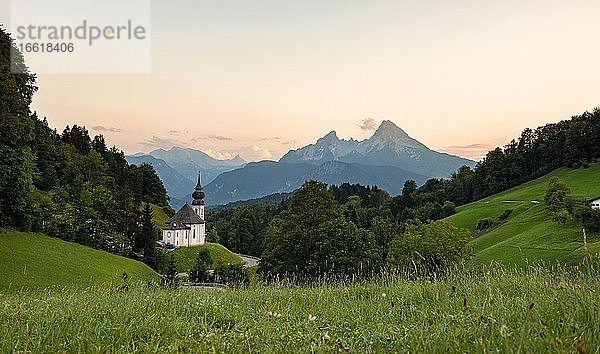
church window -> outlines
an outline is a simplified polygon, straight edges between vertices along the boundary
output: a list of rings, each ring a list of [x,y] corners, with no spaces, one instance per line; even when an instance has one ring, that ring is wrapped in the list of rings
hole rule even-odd
[[[194,227],[193,232],[193,237],[195,240],[196,236],[196,230]]]

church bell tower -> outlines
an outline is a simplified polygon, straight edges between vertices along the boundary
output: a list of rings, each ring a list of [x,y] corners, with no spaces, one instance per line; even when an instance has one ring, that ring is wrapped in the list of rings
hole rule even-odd
[[[204,200],[205,194],[202,187],[201,182],[201,175],[199,172],[198,180],[197,184],[193,193],[192,194],[193,199],[192,206],[193,211],[204,220],[204,210],[205,204]]]

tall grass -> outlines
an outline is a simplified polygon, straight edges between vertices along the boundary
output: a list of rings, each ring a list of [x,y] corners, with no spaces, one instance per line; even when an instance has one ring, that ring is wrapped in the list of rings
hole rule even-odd
[[[410,280],[394,274],[381,275],[377,280],[353,282],[324,280],[307,286],[284,281],[273,284],[257,283],[245,288],[219,292],[139,287],[99,287],[80,290],[25,292],[0,295],[0,352],[22,351],[45,352],[181,352],[332,352],[336,351],[367,352],[411,352],[422,353],[445,352],[576,352],[578,346],[591,354],[600,350],[600,296],[599,259],[593,259],[575,267],[530,267],[516,269],[495,265],[473,269],[460,269],[435,279],[431,277]]]

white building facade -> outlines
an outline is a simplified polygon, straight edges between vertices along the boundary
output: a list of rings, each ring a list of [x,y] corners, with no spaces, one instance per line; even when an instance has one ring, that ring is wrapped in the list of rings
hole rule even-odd
[[[204,219],[205,213],[204,209],[205,207],[204,199],[205,195],[203,191],[199,176],[197,185],[192,195],[193,199],[192,206],[187,203],[171,218],[167,221],[165,226],[162,230],[162,240],[165,245],[172,245],[178,247],[187,247],[200,246],[206,244],[206,227]]]
[[[592,200],[590,203],[590,207],[591,205],[592,209],[600,210],[600,198],[596,198],[598,199]]]

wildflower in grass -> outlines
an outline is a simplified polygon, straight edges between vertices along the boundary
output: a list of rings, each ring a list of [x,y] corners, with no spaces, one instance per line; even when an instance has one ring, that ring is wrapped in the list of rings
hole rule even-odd
[[[316,320],[316,316],[314,316],[310,314],[308,316],[308,321],[312,322]]]
[[[330,340],[331,338],[328,333],[329,332],[325,332],[323,335],[323,340]]]
[[[263,315],[268,318],[272,317],[273,316],[273,312],[268,310],[264,310],[266,311],[263,311]]]
[[[382,293],[381,296],[383,298],[387,297],[386,296],[386,293]]]

